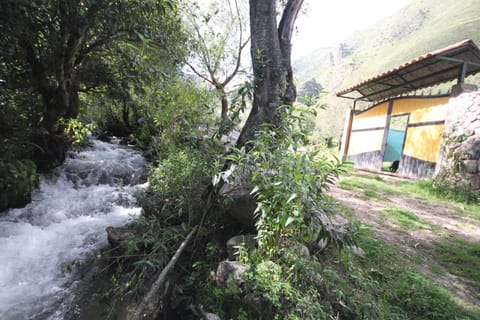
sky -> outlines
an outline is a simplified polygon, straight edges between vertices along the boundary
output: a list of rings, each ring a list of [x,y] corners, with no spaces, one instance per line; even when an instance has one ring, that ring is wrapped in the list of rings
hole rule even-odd
[[[294,35],[292,41],[293,45],[292,56],[297,57],[304,55],[318,48],[332,46],[339,44],[343,40],[357,31],[364,29],[408,5],[413,0],[329,0],[325,1],[321,0],[305,0],[303,6],[307,9],[306,13],[300,14],[296,22],[297,31]]]

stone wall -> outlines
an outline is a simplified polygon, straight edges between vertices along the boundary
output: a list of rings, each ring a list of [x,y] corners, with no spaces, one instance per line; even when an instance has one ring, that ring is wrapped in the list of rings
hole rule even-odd
[[[445,127],[444,136],[436,169],[436,177],[444,178],[456,185],[466,185],[476,190],[480,190],[480,92],[476,87],[463,84],[459,84],[452,88],[452,95],[449,102],[449,107]]]

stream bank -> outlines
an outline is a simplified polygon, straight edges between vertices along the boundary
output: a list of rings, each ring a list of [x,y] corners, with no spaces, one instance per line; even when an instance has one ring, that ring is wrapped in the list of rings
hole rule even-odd
[[[135,195],[146,187],[146,162],[141,153],[128,147],[120,145],[119,141],[113,140],[109,143],[92,139],[90,147],[78,152],[68,152],[66,162],[41,178],[39,188],[32,193],[32,202],[23,208],[6,210],[0,217],[0,305],[0,319],[64,319],[67,313],[71,313],[76,295],[82,292],[85,285],[82,278],[86,271],[76,271],[72,266],[90,257],[96,252],[107,245],[106,226],[123,226],[141,212],[141,208],[137,205]]]

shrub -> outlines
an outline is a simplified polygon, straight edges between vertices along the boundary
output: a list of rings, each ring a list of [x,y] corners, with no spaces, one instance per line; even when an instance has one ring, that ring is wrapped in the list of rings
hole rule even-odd
[[[277,257],[282,247],[297,243],[309,243],[316,240],[319,226],[324,229],[322,233],[324,237],[332,240],[336,240],[336,235],[324,225],[324,220],[317,217],[331,215],[333,207],[329,197],[324,192],[335,180],[339,175],[346,172],[348,164],[336,158],[324,156],[317,150],[310,151],[301,147],[308,133],[303,126],[308,109],[296,109],[292,107],[284,112],[283,127],[278,129],[266,128],[258,133],[255,140],[250,142],[247,148],[235,149],[228,159],[235,165],[230,169],[242,179],[244,184],[251,187],[257,202],[256,217],[256,224],[259,246],[267,258]],[[340,246],[345,242],[350,242],[348,237],[338,242]],[[240,172],[250,172],[249,177],[245,178]]]
[[[30,194],[37,185],[38,183],[38,176],[36,172],[36,166],[34,162],[30,160],[10,160],[0,159],[0,211],[7,209],[5,208],[22,206],[30,201]]]

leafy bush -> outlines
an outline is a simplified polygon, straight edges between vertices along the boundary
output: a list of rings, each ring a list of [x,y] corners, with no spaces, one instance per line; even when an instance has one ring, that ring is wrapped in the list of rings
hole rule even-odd
[[[324,192],[335,180],[339,175],[346,172],[347,164],[334,157],[328,157],[320,154],[318,150],[311,151],[301,147],[308,134],[304,125],[308,109],[297,109],[293,108],[285,110],[283,122],[284,126],[278,129],[266,128],[258,133],[255,140],[250,142],[247,148],[236,149],[228,158],[234,165],[233,169],[246,185],[251,187],[257,202],[256,217],[256,224],[259,246],[267,258],[277,257],[281,248],[296,243],[307,243],[317,240],[319,224],[326,233],[324,237],[334,239],[335,235],[323,226],[324,220],[318,218],[318,212],[322,216],[332,215],[332,203]],[[248,178],[241,176],[240,172],[251,172]],[[344,242],[349,242],[347,237]]]
[[[80,120],[76,119],[69,119],[67,120],[61,119],[61,122],[64,127],[64,132],[72,144],[76,146],[85,146],[88,142],[88,133],[95,129],[95,124],[83,124]]]
[[[11,206],[16,207],[25,205],[30,199],[30,194],[37,185],[38,183],[38,176],[36,172],[36,166],[34,162],[30,160],[10,160],[0,159],[0,212]]]
[[[311,245],[321,237],[342,246],[354,243],[354,237],[348,232],[340,233],[326,225],[328,218],[337,212],[334,202],[324,192],[336,179],[339,175],[346,172],[348,164],[324,154],[319,150],[309,150],[305,146],[311,126],[308,122],[309,110],[293,107],[282,110],[284,115],[282,128],[267,127],[256,134],[256,139],[240,149],[235,149],[228,157],[230,168],[218,176],[226,180],[230,178],[241,181],[244,186],[251,188],[257,204],[255,215],[258,249],[251,252],[241,248],[239,260],[246,264],[248,270],[245,276],[244,295],[249,294],[261,300],[263,310],[256,310],[256,316],[279,319],[327,319],[325,301],[321,299],[321,289],[316,281],[322,268],[316,257],[309,260],[298,249],[299,244]],[[248,305],[245,299],[241,302]],[[252,305],[247,309],[252,311]]]
[[[204,204],[201,198],[201,196],[209,182],[216,166],[214,160],[207,158],[205,154],[193,149],[187,147],[181,148],[176,148],[172,147],[167,153],[157,166],[151,168],[149,178],[149,186],[148,191],[151,196],[159,200],[160,206],[156,208],[157,213],[169,214],[171,218],[178,219],[182,221],[189,220],[189,225],[193,225],[196,220],[198,222]]]

